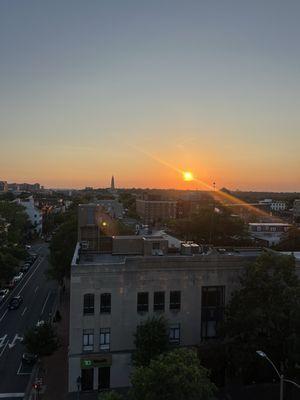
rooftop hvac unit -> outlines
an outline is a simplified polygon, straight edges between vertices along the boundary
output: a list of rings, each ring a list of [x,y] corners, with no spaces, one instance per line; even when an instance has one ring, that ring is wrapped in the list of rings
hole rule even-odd
[[[200,248],[198,244],[194,243],[192,243],[191,245],[190,243],[191,249],[191,253],[194,254],[199,254],[200,250]]]
[[[181,246],[181,254],[184,255],[191,255],[192,253],[192,251],[191,244],[187,243],[182,243]]]

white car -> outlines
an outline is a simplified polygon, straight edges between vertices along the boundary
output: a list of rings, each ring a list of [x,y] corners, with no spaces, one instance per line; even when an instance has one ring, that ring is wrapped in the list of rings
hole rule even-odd
[[[24,274],[21,272],[20,272],[15,276],[13,277],[12,281],[15,283],[19,282],[22,278]]]
[[[7,289],[0,289],[0,302],[2,302],[8,294],[9,292],[9,290]]]

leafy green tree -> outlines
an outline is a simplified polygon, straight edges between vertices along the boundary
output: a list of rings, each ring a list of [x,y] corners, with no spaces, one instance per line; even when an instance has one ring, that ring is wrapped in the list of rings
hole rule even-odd
[[[18,261],[15,257],[10,254],[0,253],[0,283],[4,284],[10,281],[14,275],[16,266],[18,265]]]
[[[104,392],[99,394],[98,399],[99,400],[122,400],[123,398],[123,396],[118,393],[114,391],[110,391],[108,392]]]
[[[132,386],[131,393],[133,400],[206,400],[211,398],[214,393],[216,388],[209,378],[209,373],[200,363],[195,351],[186,349],[178,349],[161,355],[157,358],[151,360],[149,366],[141,367],[137,367],[133,372],[131,379]]]
[[[29,353],[35,354],[39,357],[49,356],[55,352],[59,347],[59,340],[55,331],[53,327],[48,323],[44,323],[37,327],[35,327],[27,331],[24,337],[24,344],[26,348]]]
[[[278,245],[274,246],[274,249],[281,251],[300,251],[300,229],[294,226],[289,231],[287,237],[282,240]]]
[[[70,271],[70,267],[76,244],[77,240],[77,214],[73,214],[75,215],[70,215],[68,220],[61,225],[56,233],[53,237],[50,244],[50,266],[47,272],[49,277],[57,281],[62,285],[64,277],[69,277]]]
[[[263,350],[279,365],[283,365],[287,373],[294,374],[296,363],[300,364],[300,282],[295,272],[295,259],[291,256],[279,255],[273,252],[266,252],[261,255],[254,264],[248,267],[240,280],[241,287],[234,292],[226,310],[226,319],[222,330],[224,335],[228,353],[228,366],[231,373],[242,376],[245,381],[253,374],[258,362],[255,350]]]
[[[168,350],[169,346],[168,335],[168,326],[167,322],[165,318],[161,316],[157,317],[153,317],[149,318],[144,322],[137,326],[136,332],[134,336],[134,342],[136,349],[132,356],[133,362],[135,366],[145,366],[149,365],[150,361],[162,353]]]
[[[185,240],[192,240],[199,243],[212,243],[216,245],[249,245],[251,242],[249,238],[246,224],[238,217],[233,217],[226,208],[219,206],[215,207],[214,205],[210,207],[205,206],[197,213],[188,218],[183,218],[170,221],[169,226],[170,231],[176,236]]]

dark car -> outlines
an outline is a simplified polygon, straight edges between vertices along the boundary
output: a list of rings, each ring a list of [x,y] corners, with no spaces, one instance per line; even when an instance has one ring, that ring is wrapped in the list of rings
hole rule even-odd
[[[28,272],[29,268],[30,270],[31,264],[27,262],[24,264],[23,264],[20,270],[23,274],[24,273]]]
[[[22,362],[29,365],[33,365],[37,360],[37,356],[36,354],[28,353],[23,353],[22,358]]]
[[[17,309],[18,309],[22,302],[23,302],[23,298],[21,296],[17,296],[12,298],[11,299],[8,304],[8,309],[12,310]]]

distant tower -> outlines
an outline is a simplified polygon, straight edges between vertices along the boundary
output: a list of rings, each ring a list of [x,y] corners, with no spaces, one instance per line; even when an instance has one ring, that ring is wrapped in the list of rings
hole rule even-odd
[[[115,185],[114,176],[112,176],[111,181],[111,190],[115,190]]]

